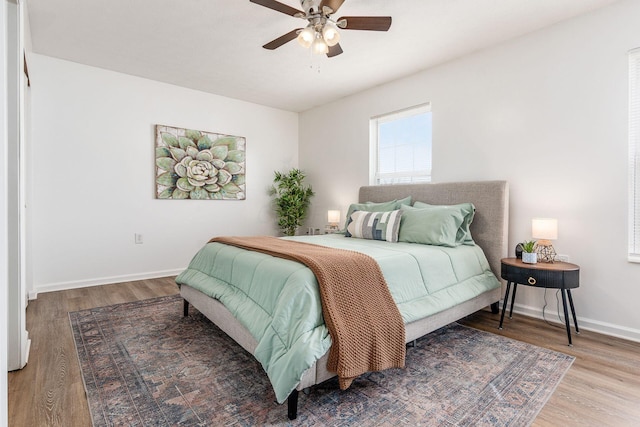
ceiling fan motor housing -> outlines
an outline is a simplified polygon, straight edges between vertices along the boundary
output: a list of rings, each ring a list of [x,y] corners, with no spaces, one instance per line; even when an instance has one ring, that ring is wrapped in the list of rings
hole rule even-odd
[[[301,0],[301,6],[303,10],[307,15],[311,15],[316,14],[320,12],[320,4],[321,0]]]

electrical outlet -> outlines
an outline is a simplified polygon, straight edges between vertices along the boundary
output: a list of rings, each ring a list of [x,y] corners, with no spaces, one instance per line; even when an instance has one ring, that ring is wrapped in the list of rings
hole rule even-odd
[[[556,260],[562,262],[569,262],[569,256],[565,254],[559,254],[557,255],[556,256]]]
[[[134,234],[134,238],[135,244],[143,244],[143,235],[141,234],[136,234],[138,233]]]

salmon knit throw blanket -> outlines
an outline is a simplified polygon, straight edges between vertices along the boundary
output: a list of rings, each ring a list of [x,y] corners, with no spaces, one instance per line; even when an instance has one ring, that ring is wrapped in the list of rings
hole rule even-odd
[[[303,263],[314,272],[319,285],[324,319],[332,339],[327,365],[328,370],[338,374],[340,389],[347,389],[356,377],[368,371],[377,371],[389,368],[403,368],[405,361],[405,330],[401,315],[393,299],[377,262],[372,258],[362,253],[266,236],[251,237],[218,237],[210,240]]]

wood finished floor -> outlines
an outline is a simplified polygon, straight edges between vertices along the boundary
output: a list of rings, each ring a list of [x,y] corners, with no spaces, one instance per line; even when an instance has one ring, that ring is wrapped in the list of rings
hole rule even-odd
[[[19,427],[61,426],[70,427],[92,426],[67,313],[72,311],[174,294],[178,291],[172,277],[40,294],[37,300],[30,302],[27,311],[27,328],[32,341],[29,362],[23,370],[9,373],[9,425]],[[547,324],[542,321],[515,314],[513,320],[506,319],[503,331],[497,329],[499,317],[487,311],[481,311],[462,320],[463,324],[575,356],[576,360],[546,405],[535,420],[532,426],[640,426],[640,344],[587,331],[575,337],[573,347],[566,346],[566,333],[564,329]]]

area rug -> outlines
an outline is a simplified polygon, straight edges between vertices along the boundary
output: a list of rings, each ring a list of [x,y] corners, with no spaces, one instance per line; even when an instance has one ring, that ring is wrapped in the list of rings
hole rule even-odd
[[[288,421],[286,403],[279,406],[261,364],[191,306],[189,317],[182,317],[182,299],[177,295],[74,312],[69,314],[94,426],[253,426],[276,425],[321,426],[527,426],[532,422],[573,362],[573,357],[454,323],[425,336],[407,351],[406,368],[366,374],[357,379],[348,390],[341,391],[334,379],[313,387],[306,393],[300,393],[298,419]]]

